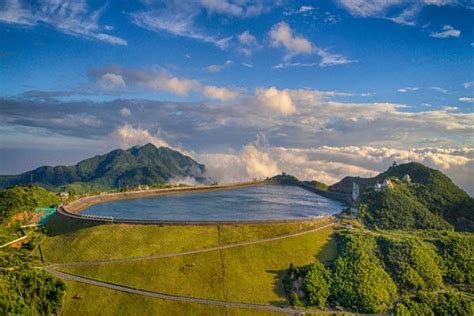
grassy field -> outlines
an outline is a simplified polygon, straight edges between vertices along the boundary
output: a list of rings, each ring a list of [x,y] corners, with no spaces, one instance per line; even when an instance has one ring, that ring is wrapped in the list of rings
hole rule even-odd
[[[284,270],[292,263],[299,266],[311,263],[316,256],[322,260],[328,259],[334,255],[331,239],[333,231],[332,226],[319,231],[310,233],[300,236],[258,244],[177,257],[93,266],[79,266],[61,267],[64,271],[86,276],[97,279],[165,293],[244,302],[269,304],[286,302],[281,282]]]
[[[222,316],[227,315],[232,316],[247,315],[264,316],[281,315],[283,314],[255,310],[228,308],[207,305],[179,302],[146,297],[124,293],[108,289],[72,282],[67,282],[67,289],[64,302],[63,315],[101,315],[105,316],[110,315],[211,315]]]
[[[80,261],[93,261],[180,252],[188,250],[207,248],[221,244],[226,244],[271,237],[292,233],[324,225],[328,220],[317,220],[301,222],[252,225],[241,225],[201,226],[169,226],[147,225],[109,224],[94,224],[70,219],[56,215],[48,223],[46,227],[48,236],[41,244],[44,256],[49,263],[62,263]]]

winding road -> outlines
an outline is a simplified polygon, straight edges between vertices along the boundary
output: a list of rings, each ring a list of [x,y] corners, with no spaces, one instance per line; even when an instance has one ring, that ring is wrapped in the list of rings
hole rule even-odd
[[[127,293],[168,300],[178,301],[182,302],[203,304],[234,308],[239,308],[270,311],[284,313],[293,315],[316,314],[323,314],[328,312],[307,310],[298,310],[294,308],[286,306],[267,305],[248,303],[242,303],[229,301],[209,299],[199,298],[187,296],[168,294],[130,287],[110,282],[101,281],[81,276],[55,270],[49,267],[45,267],[44,270],[57,277],[63,279],[87,284],[119,291]]]
[[[323,314],[323,311],[303,310],[299,310],[289,306],[282,306],[246,303],[201,298],[163,293],[136,288],[110,282],[98,280],[56,270],[56,268],[67,266],[86,266],[147,260],[201,253],[263,243],[285,239],[303,235],[322,230],[332,226],[337,222],[331,222],[331,223],[312,229],[300,232],[274,237],[219,246],[175,253],[137,257],[126,258],[89,262],[75,262],[60,264],[53,264],[42,267],[43,270],[61,279],[78,282],[100,287],[138,295],[182,302],[203,304],[234,308],[239,308],[270,311],[283,313],[293,315],[316,314]]]

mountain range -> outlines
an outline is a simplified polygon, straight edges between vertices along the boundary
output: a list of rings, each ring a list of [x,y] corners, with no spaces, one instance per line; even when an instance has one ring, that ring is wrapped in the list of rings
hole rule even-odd
[[[190,157],[166,147],[157,148],[151,143],[141,146],[136,146],[126,150],[120,149],[114,150],[106,154],[83,160],[72,166],[45,166],[17,175],[0,176],[0,188],[22,184],[40,184],[49,189],[57,190],[64,186],[71,185],[99,188],[117,188],[129,186],[158,184],[166,182],[173,178],[191,178],[199,183],[207,180],[203,175],[206,169],[204,165],[197,162]]]

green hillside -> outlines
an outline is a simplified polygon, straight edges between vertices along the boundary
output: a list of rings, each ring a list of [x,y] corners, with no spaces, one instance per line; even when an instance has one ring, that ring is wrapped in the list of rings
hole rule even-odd
[[[366,190],[360,197],[358,202],[360,207],[362,217],[367,225],[372,228],[391,229],[447,229],[453,227],[441,217],[429,211],[424,204],[420,203],[405,185],[400,183],[393,188],[377,192],[373,190]]]
[[[59,202],[59,198],[54,194],[39,186],[16,186],[9,188],[0,190],[0,221],[22,211],[32,211],[36,208],[41,207],[46,207],[60,203]]]
[[[452,182],[446,175],[439,171],[425,166],[419,163],[413,162],[392,167],[386,171],[372,178],[346,177],[339,182],[329,187],[330,191],[337,192],[350,193],[352,189],[352,183],[354,182],[359,184],[362,190],[373,187],[376,183],[388,178],[392,177],[400,179],[405,175],[409,175],[412,180],[412,184],[408,186],[409,192],[405,192],[408,197],[402,198],[397,193],[385,195],[397,199],[402,199],[404,203],[409,198],[415,200],[422,205],[432,213],[438,215],[454,226],[457,230],[474,231],[474,199]]]
[[[150,143],[141,147],[133,147],[127,150],[117,149],[104,155],[100,155],[84,160],[73,166],[59,166],[55,167],[45,166],[15,176],[0,176],[0,187],[31,183],[40,184],[51,189],[57,189],[65,185],[82,186],[93,188],[114,188],[144,184],[151,184],[162,183],[174,177],[192,177],[198,180],[204,180],[202,176],[205,170],[205,166],[196,162],[191,158],[171,149],[164,147],[157,148]]]

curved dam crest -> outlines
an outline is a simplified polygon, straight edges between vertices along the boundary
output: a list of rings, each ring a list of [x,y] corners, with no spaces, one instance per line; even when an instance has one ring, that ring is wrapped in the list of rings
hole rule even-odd
[[[267,184],[263,185],[250,186],[205,192],[190,192],[167,195],[151,196],[125,200],[108,201],[90,206],[81,211],[79,215],[109,216],[116,219],[135,220],[168,221],[224,222],[289,220],[298,219],[308,219],[316,217],[332,215],[340,212],[344,208],[344,204],[334,200],[326,198],[299,187],[282,185]]]

